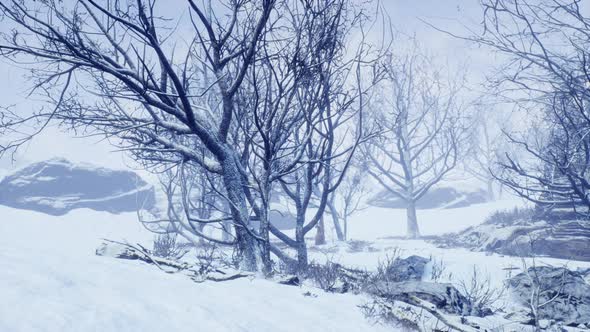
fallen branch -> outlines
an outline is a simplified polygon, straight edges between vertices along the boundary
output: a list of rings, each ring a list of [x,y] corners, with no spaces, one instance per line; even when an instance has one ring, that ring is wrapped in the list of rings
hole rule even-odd
[[[154,256],[144,247],[138,244],[137,245],[105,239],[102,240],[104,241],[118,245],[118,247],[109,247],[108,244],[104,243],[96,250],[96,254],[100,256],[110,256],[116,258],[135,260],[140,260],[157,266],[161,270],[167,273],[176,273],[188,269],[192,266],[186,263],[181,263],[171,260],[155,256]],[[177,271],[171,271],[164,268],[163,266],[174,268]]]
[[[203,282],[208,280],[218,282],[235,280],[241,278],[254,276],[252,274],[239,271],[219,269],[208,266],[203,269],[200,265],[198,269],[196,264],[192,264],[183,263],[168,259],[155,256],[147,249],[139,244],[133,245],[128,243],[104,239],[105,242],[96,250],[96,254],[100,256],[107,256],[115,258],[133,260],[139,260],[154,265],[164,272],[172,274],[182,272],[188,275],[194,282]],[[165,267],[176,269],[172,271]]]
[[[437,310],[436,306],[428,302],[418,298],[415,296],[409,296],[408,303],[415,306],[425,310],[426,311],[439,320],[444,324],[451,328],[461,332],[477,332],[477,330],[471,327],[463,325],[464,326],[460,326],[450,321],[446,318],[444,314]]]

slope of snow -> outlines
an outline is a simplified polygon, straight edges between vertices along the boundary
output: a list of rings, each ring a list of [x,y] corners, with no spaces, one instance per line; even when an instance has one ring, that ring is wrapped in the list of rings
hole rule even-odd
[[[396,331],[391,327],[375,325],[365,319],[358,307],[368,300],[362,296],[329,294],[315,288],[284,286],[258,278],[221,282],[195,283],[185,276],[166,274],[145,263],[95,256],[95,250],[103,238],[149,245],[153,236],[140,225],[132,213],[115,215],[80,208],[58,217],[0,206],[0,327],[0,331],[22,332],[27,331],[308,331]],[[351,239],[369,241],[371,249],[351,253],[347,243],[334,243],[310,249],[310,258],[316,260],[330,259],[349,266],[374,269],[379,261],[399,249],[402,256],[418,255],[444,262],[445,271],[440,281],[456,282],[467,280],[475,267],[485,276],[490,276],[492,286],[499,288],[509,273],[517,274],[522,263],[520,258],[458,249],[440,249],[422,241],[400,239],[405,233],[405,210],[370,208],[351,218],[349,233]],[[455,209],[442,209],[419,211],[419,221],[423,234],[439,234],[481,223],[494,210],[511,208],[522,203],[514,201],[503,201]],[[590,267],[590,263],[538,258],[537,264],[566,265],[572,269]],[[431,262],[424,277],[427,281],[430,277]],[[307,291],[317,296],[304,296]]]
[[[519,200],[509,199],[492,202],[472,205],[467,207],[451,209],[440,208],[436,209],[417,210],[417,216],[421,234],[425,236],[432,235],[440,235],[446,233],[459,231],[471,226],[481,224],[493,211],[511,209],[518,206],[523,206],[525,203]],[[372,240],[383,237],[406,236],[406,211],[403,209],[396,209],[371,207],[357,213],[350,218],[349,225],[349,234],[351,239],[363,240]]]
[[[372,326],[356,307],[364,301],[360,296],[328,294],[319,290],[280,285],[260,279],[242,279],[223,283],[208,282],[197,284],[184,276],[166,274],[144,263],[95,256],[94,251],[103,238],[148,243],[152,235],[143,230],[133,214],[116,215],[81,209],[60,217],[53,217],[33,212],[0,207],[0,322],[0,331],[22,332],[37,331],[301,331],[392,331],[382,326]],[[310,291],[318,297],[303,296],[306,291]]]

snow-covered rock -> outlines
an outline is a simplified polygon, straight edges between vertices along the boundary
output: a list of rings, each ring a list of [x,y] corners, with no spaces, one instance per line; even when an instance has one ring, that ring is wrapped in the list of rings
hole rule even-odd
[[[508,285],[515,300],[524,307],[524,310],[529,310],[532,289],[538,289],[539,297],[539,303],[543,304],[539,309],[539,319],[548,321],[553,320],[569,326],[577,326],[581,324],[586,324],[590,322],[590,285],[586,283],[579,273],[563,268],[559,268],[546,266],[530,267],[527,272],[523,272],[513,277],[508,280]]]
[[[53,215],[63,215],[74,209],[84,208],[115,213],[135,211],[139,208],[152,209],[155,203],[153,187],[140,178],[137,174],[131,171],[113,170],[86,164],[75,164],[63,159],[53,159],[32,164],[4,177],[0,183],[0,204],[11,207],[41,212]]]
[[[429,261],[429,259],[419,256],[413,255],[406,258],[397,258],[394,262],[389,268],[387,272],[389,276],[388,278],[389,280],[398,282],[405,281],[419,281],[422,279],[426,265]]]
[[[538,215],[532,212],[526,213],[516,211],[496,214],[506,214],[508,217],[492,218],[480,225],[468,228],[456,234],[448,234],[434,241],[437,245],[445,247],[465,247],[473,250],[484,251],[517,256],[525,256],[536,255],[567,259],[590,261],[590,225],[585,221],[577,220],[570,214],[557,213],[550,215]],[[509,217],[511,213],[515,214],[513,218]]]
[[[487,202],[487,196],[484,190],[477,188],[464,188],[460,189],[449,186],[441,186],[432,188],[421,198],[416,202],[416,208],[421,209],[443,208],[447,209],[464,207],[476,204]],[[373,198],[368,201],[370,205],[378,207],[400,209],[406,207],[406,203],[400,197],[384,190],[377,193]]]

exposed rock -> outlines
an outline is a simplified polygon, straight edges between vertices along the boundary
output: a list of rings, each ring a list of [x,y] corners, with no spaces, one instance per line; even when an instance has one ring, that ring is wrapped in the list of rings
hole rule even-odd
[[[278,278],[276,278],[276,281],[280,284],[294,286],[300,286],[301,284],[301,282],[298,276],[291,276],[287,275],[289,276],[281,276]]]
[[[531,290],[534,286],[540,288],[540,293],[539,303],[547,303],[539,309],[539,319],[544,320],[553,320],[569,326],[577,326],[581,324],[586,324],[590,322],[590,285],[586,283],[579,273],[563,268],[559,268],[544,266],[528,268],[528,272],[523,272],[513,277],[508,280],[508,285],[514,299],[528,311],[531,295]]]
[[[55,159],[32,164],[12,174],[6,176],[0,183],[0,204],[16,208],[36,211],[54,215],[63,215],[74,209],[81,208],[87,208],[99,211],[107,211],[112,213],[131,212],[135,211],[139,208],[152,209],[155,203],[154,188],[141,179],[136,173],[129,171],[114,170],[88,165],[78,165],[63,159]]]
[[[450,314],[468,315],[471,311],[471,304],[467,298],[463,295],[451,284],[414,281],[392,283],[390,282],[376,282],[368,286],[366,290],[369,294],[393,300],[411,303],[416,302],[412,299],[414,297],[432,304],[438,309]]]
[[[389,266],[387,272],[389,280],[397,282],[408,281],[420,281],[422,278],[426,264],[429,262],[429,259],[414,255],[404,259],[397,258],[391,266]]]
[[[485,203],[487,200],[487,195],[485,191],[480,189],[468,191],[466,190],[459,190],[452,187],[439,187],[431,188],[416,204],[416,209],[449,208],[457,208],[469,206],[474,204]],[[368,201],[370,205],[379,207],[401,209],[407,206],[406,202],[399,197],[385,190],[376,194],[373,198]]]
[[[543,320],[539,320],[539,326],[541,329],[545,329],[549,328],[550,324],[551,326],[551,321],[546,319],[541,319]]]
[[[581,260],[590,261],[590,225],[588,221],[575,220],[571,214],[537,215],[532,214],[519,216],[513,220],[499,220],[491,219],[480,225],[469,228],[457,234],[449,234],[432,241],[440,247],[463,247],[478,251],[494,252],[507,255],[524,256],[536,255],[575,260]]]

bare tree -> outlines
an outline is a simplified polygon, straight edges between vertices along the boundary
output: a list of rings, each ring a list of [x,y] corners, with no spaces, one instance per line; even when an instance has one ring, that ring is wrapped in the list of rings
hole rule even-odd
[[[182,49],[176,45],[174,24],[157,14],[163,4],[152,1],[128,1],[103,4],[89,0],[70,5],[55,1],[34,2],[8,1],[0,3],[0,12],[15,29],[3,33],[0,49],[2,57],[16,61],[23,59],[32,70],[34,90],[45,92],[54,107],[51,111],[41,111],[27,117],[12,113],[3,113],[1,128],[5,132],[19,125],[39,120],[41,130],[51,119],[74,129],[118,139],[118,145],[144,163],[194,163],[222,177],[238,240],[238,245],[243,255],[243,269],[257,270],[256,238],[250,225],[239,154],[228,139],[228,134],[235,123],[235,97],[255,56],[259,41],[268,28],[268,23],[276,4],[276,0],[250,1],[227,1],[226,12],[218,12],[189,0],[191,30]],[[199,83],[203,67],[214,79],[214,84],[205,90]],[[16,139],[3,147],[3,151],[17,147],[32,136],[28,135]],[[205,98],[214,98],[219,106],[213,109],[209,108]]]
[[[325,200],[342,181],[329,175],[332,168],[341,163],[340,175],[344,173],[360,139],[345,147],[337,141],[335,132],[359,113],[349,110],[356,101],[362,106],[364,92],[360,87],[361,59],[369,53],[361,49],[351,59],[344,56],[344,42],[363,15],[356,12],[347,0],[335,0],[323,2],[271,0],[233,0],[218,4],[188,0],[189,16],[174,21],[159,15],[163,4],[154,0],[118,1],[104,5],[88,0],[69,5],[56,1],[45,1],[29,4],[17,0],[0,3],[0,10],[15,29],[2,34],[1,56],[32,67],[33,89],[46,95],[55,109],[24,115],[8,110],[1,112],[0,133],[13,133],[32,122],[40,132],[50,120],[85,134],[105,136],[147,168],[160,172],[170,170],[172,175],[164,183],[169,207],[162,219],[143,219],[145,224],[172,223],[180,233],[190,237],[195,235],[218,244],[234,245],[239,249],[243,269],[271,272],[270,252],[288,261],[288,257],[270,243],[269,232],[280,234],[269,220],[270,196],[274,184],[291,185],[322,183],[322,201],[316,218],[298,232],[297,249],[306,253],[304,235],[316,225],[325,207]],[[35,135],[36,131],[16,138],[1,148],[2,152],[14,150]],[[205,233],[202,225],[217,226],[225,230],[221,239]],[[229,220],[233,226],[232,236],[225,226]],[[226,204],[230,217],[218,205]],[[191,28],[179,35],[178,30],[186,26]],[[31,65],[28,59],[34,59],[38,65]],[[207,197],[215,197],[214,202],[205,201]],[[208,211],[213,205],[217,212]]]
[[[160,176],[160,180],[166,199],[166,211],[160,211],[155,215],[138,210],[138,218],[147,229],[157,234],[174,236],[179,235],[194,246],[203,245],[203,240],[221,245],[230,246],[237,244],[235,235],[225,222],[233,220],[231,214],[225,207],[225,195],[215,189],[222,181],[219,176],[213,177],[205,173],[199,168],[195,169],[186,164],[182,163],[180,165],[170,169]],[[208,226],[209,230],[218,230],[215,235],[206,231],[205,226]]]
[[[468,134],[469,140],[468,146],[462,164],[466,172],[467,172],[486,185],[487,196],[488,200],[495,200],[498,189],[496,188],[498,183],[493,174],[499,170],[499,163],[503,158],[504,153],[508,152],[508,142],[503,133],[511,131],[505,121],[501,122],[497,120],[506,118],[498,116],[499,110],[494,109],[489,106],[481,105],[476,111]]]
[[[307,248],[305,236],[316,227],[323,217],[329,197],[341,184],[359,145],[370,137],[372,133],[363,131],[364,114],[363,110],[367,101],[368,92],[374,84],[376,75],[371,71],[370,80],[363,81],[365,68],[372,68],[375,58],[380,53],[369,48],[362,39],[358,48],[351,58],[346,54],[344,46],[351,29],[361,26],[367,20],[363,10],[358,11],[348,2],[340,0],[313,5],[312,13],[320,18],[316,23],[306,27],[305,35],[313,45],[318,43],[322,46],[302,56],[301,63],[317,74],[318,79],[306,80],[306,87],[300,90],[298,97],[299,101],[312,100],[317,110],[308,116],[312,121],[307,121],[300,131],[296,131],[293,138],[298,145],[304,148],[302,159],[297,168],[279,179],[280,190],[294,208],[296,223],[294,239],[271,225],[270,232],[297,252],[297,268],[301,271],[305,271],[308,265]],[[352,124],[352,118],[357,122]]]
[[[375,120],[381,128],[382,134],[365,146],[363,150],[369,174],[388,191],[403,200],[407,205],[407,237],[416,238],[420,236],[416,213],[416,202],[426,194],[430,188],[443,179],[446,174],[456,166],[458,158],[458,146],[461,134],[457,114],[461,106],[458,99],[459,83],[444,78],[442,72],[436,68],[429,57],[419,53],[418,49],[414,48],[406,56],[396,56],[390,55],[384,63],[385,78],[383,85],[383,98],[372,106]]]
[[[363,201],[365,196],[369,193],[370,189],[366,184],[365,172],[359,166],[357,161],[357,165],[351,168],[347,175],[344,177],[343,182],[339,189],[332,193],[329,198],[327,204],[330,216],[332,219],[337,238],[341,241],[348,240],[348,221],[351,216],[363,208]]]

